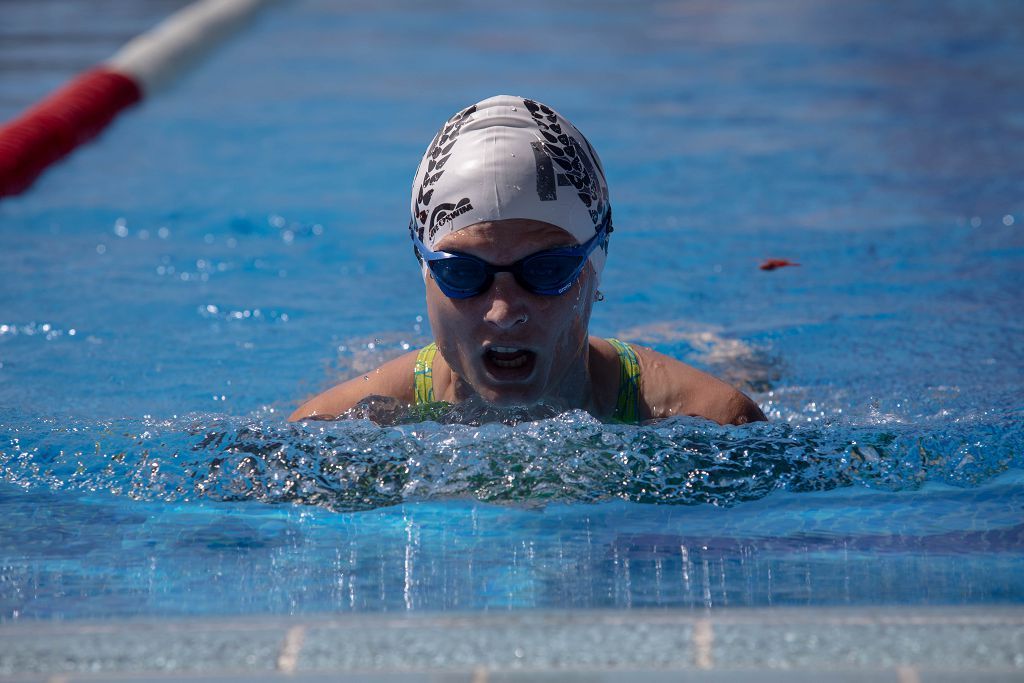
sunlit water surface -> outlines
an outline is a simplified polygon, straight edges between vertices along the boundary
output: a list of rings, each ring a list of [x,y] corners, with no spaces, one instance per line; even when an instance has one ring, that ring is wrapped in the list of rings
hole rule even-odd
[[[1012,2],[792,2],[522,5],[506,10],[309,1],[276,5],[174,87],[122,118],[101,140],[49,172],[30,193],[0,206],[0,619],[511,608],[990,603],[1024,601],[1024,331],[1020,304],[1024,286],[1024,10]],[[643,426],[604,425],[577,411],[533,422],[375,424],[363,418],[290,425],[283,420],[300,399],[429,340],[420,276],[405,236],[407,192],[417,160],[440,122],[460,106],[503,91],[550,102],[583,129],[602,155],[610,180],[617,226],[591,330],[644,343],[729,379],[757,400],[773,422],[733,429],[686,417]],[[0,114],[12,116],[38,80],[7,78]],[[765,258],[789,258],[801,266],[759,271]],[[33,48],[37,59],[61,57],[53,45]],[[79,18],[84,32],[99,31],[100,18]]]

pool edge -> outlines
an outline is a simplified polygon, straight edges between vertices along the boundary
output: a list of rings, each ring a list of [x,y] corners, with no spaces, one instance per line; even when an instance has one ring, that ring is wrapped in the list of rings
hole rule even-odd
[[[1024,676],[1024,607],[1008,605],[956,607],[782,607],[719,609],[710,611],[654,610],[537,611],[492,613],[336,614],[290,617],[92,620],[67,622],[25,622],[0,624],[0,680],[151,680],[228,680],[291,675],[293,680],[317,680],[317,676],[355,676],[360,680],[404,680],[411,675],[427,675],[439,680],[570,680],[582,676],[587,680],[661,680],[668,672],[687,673],[687,680],[731,680],[750,672],[828,672],[842,676],[880,675],[898,681],[965,680],[983,672],[987,681]]]

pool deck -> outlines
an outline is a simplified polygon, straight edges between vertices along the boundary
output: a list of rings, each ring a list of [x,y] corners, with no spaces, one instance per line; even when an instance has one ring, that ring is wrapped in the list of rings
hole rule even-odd
[[[1024,681],[1024,607],[988,606],[941,608],[797,608],[721,609],[705,613],[690,611],[548,611],[464,614],[362,615],[326,615],[306,617],[55,622],[19,622],[0,625],[0,681],[64,683],[83,681],[327,681],[383,683],[423,680],[451,683],[485,683],[543,681],[723,682],[756,679],[762,681],[889,681],[900,683],[952,681]]]

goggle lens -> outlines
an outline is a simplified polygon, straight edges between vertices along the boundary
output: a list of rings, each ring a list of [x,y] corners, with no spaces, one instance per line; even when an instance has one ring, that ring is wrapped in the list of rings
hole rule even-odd
[[[446,288],[458,292],[473,295],[483,290],[489,283],[490,277],[483,262],[475,259],[462,257],[447,259],[443,261],[435,261],[428,264],[435,279]]]
[[[566,255],[538,254],[523,261],[516,274],[522,283],[529,289],[550,291],[559,289],[568,284],[582,264],[584,257],[577,255]]]

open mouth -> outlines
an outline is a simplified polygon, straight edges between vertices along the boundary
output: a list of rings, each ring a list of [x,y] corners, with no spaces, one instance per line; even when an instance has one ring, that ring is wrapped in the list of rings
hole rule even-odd
[[[526,379],[532,374],[536,360],[536,353],[532,351],[515,347],[494,345],[486,348],[483,355],[485,367],[490,375],[494,378],[501,381],[520,381]]]

